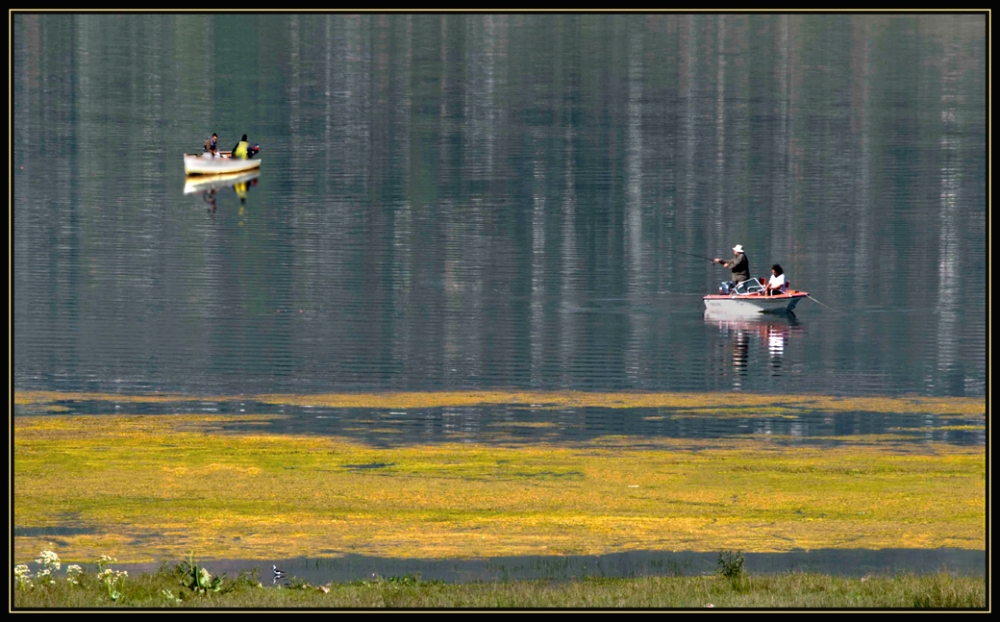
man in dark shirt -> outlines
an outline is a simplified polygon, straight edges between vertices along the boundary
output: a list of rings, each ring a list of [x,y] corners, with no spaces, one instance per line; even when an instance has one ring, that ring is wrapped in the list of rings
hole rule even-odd
[[[734,255],[733,260],[725,261],[719,258],[713,259],[713,263],[717,263],[731,269],[732,273],[732,279],[734,286],[750,278],[749,261],[743,249],[742,245],[738,244],[733,247]]]
[[[216,133],[213,133],[211,137],[206,141],[204,149],[204,153],[210,153],[214,156],[218,156],[218,148],[217,144],[218,138]]]

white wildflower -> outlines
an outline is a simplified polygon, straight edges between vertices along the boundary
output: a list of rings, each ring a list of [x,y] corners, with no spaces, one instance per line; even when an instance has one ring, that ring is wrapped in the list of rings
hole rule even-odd
[[[51,570],[60,570],[61,564],[58,555],[54,552],[50,550],[45,550],[40,553],[40,557],[34,561]]]
[[[170,602],[175,603],[181,602],[181,599],[174,595],[171,590],[162,589],[160,594],[164,599]]]
[[[81,566],[74,564],[72,564],[67,567],[67,581],[72,584],[79,585],[78,580],[79,576],[83,574],[83,570]]]
[[[24,564],[20,564],[14,567],[14,573],[18,588],[22,590],[32,586],[31,576],[29,567]]]

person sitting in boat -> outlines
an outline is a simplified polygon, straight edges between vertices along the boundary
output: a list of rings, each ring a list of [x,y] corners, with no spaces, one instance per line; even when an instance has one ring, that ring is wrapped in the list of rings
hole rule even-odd
[[[239,159],[248,159],[248,154],[250,146],[247,140],[247,135],[243,134],[241,139],[233,149],[232,152],[232,157]]]
[[[248,159],[252,159],[259,151],[260,147],[258,146],[260,145],[255,143],[248,148]]]
[[[713,263],[717,263],[731,269],[732,273],[732,281],[726,289],[731,290],[740,283],[750,279],[749,261],[741,244],[738,244],[733,247],[734,255],[733,259],[726,261],[719,258],[713,259]]]
[[[786,293],[788,289],[788,283],[786,278],[780,265],[776,264],[772,266],[772,275],[765,286],[765,295],[778,295]]]
[[[214,157],[218,155],[218,145],[217,147],[218,138],[217,134],[213,133],[210,138],[206,141],[204,149],[204,153],[210,154]]]

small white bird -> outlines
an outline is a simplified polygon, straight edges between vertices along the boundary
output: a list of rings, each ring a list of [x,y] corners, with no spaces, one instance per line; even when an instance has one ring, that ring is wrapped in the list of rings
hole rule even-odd
[[[279,579],[284,578],[286,574],[283,570],[279,570],[276,565],[272,565],[273,575],[273,580],[276,581]]]

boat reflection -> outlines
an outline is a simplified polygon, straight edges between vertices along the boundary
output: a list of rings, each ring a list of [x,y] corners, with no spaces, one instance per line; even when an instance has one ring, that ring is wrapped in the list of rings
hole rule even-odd
[[[226,187],[236,187],[244,184],[255,185],[255,182],[260,175],[260,170],[254,170],[245,172],[221,175],[203,176],[193,176],[186,179],[184,190],[185,195],[197,193],[203,193],[208,192]]]
[[[776,376],[780,375],[787,340],[804,329],[793,313],[771,314],[760,314],[760,317],[748,317],[744,315],[734,315],[706,310],[704,317],[706,323],[717,326],[721,335],[732,341],[733,389],[742,389],[742,378],[746,375],[750,341],[756,337],[768,349],[771,375]]]
[[[208,176],[208,177],[199,176],[189,177],[185,180],[184,195],[200,194],[207,205],[208,213],[214,217],[217,207],[216,202],[219,188],[231,187],[236,195],[240,198],[241,205],[240,216],[244,216],[242,205],[245,205],[248,190],[256,185],[260,174],[259,169],[238,173]]]

